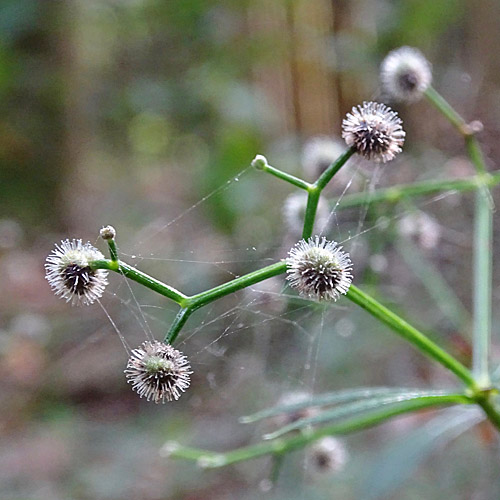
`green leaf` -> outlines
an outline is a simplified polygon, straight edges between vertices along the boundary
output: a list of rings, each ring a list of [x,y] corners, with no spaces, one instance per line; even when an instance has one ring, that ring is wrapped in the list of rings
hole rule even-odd
[[[408,388],[378,387],[363,387],[359,388],[334,391],[311,397],[292,404],[284,404],[269,408],[263,410],[248,416],[244,416],[240,418],[240,423],[252,423],[267,418],[282,414],[293,413],[306,408],[325,406],[376,397],[377,396],[383,396],[401,394],[415,394],[423,391],[422,389]]]
[[[274,439],[292,430],[308,428],[312,425],[324,424],[336,420],[343,418],[347,418],[357,414],[366,412],[388,405],[392,405],[411,400],[455,395],[455,393],[450,393],[446,391],[436,391],[424,391],[410,392],[388,395],[382,395],[364,399],[363,400],[337,406],[332,409],[324,411],[317,415],[310,417],[299,419],[283,427],[276,431],[263,436],[264,439]]]

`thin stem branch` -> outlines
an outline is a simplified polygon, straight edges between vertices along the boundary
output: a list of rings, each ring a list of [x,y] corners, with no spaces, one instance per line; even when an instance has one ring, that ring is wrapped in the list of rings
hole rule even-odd
[[[192,309],[197,309],[207,304],[224,296],[280,274],[286,272],[286,262],[282,261],[239,277],[235,279],[193,296],[188,297],[186,306]]]
[[[311,237],[313,233],[317,209],[321,193],[328,183],[355,152],[355,148],[349,148],[334,162],[322,173],[315,183],[308,188],[308,196],[304,221],[304,225],[302,235],[303,240]]]
[[[371,203],[396,203],[405,198],[428,195],[445,191],[452,191],[463,192],[477,189],[482,184],[492,187],[500,183],[500,171],[496,171],[482,176],[476,175],[460,179],[431,180],[393,186],[389,188],[378,189],[369,193],[356,193],[343,196],[340,203],[335,202],[336,209],[346,209],[364,205],[368,201]]]
[[[297,177],[282,171],[268,164],[261,166],[260,170],[261,170],[270,174],[295,186],[304,190],[308,190],[311,186],[311,184]]]
[[[423,353],[429,357],[437,361],[452,372],[468,386],[473,392],[477,391],[476,383],[469,370],[457,360],[432,341],[425,335],[393,312],[359,289],[355,286],[351,285],[346,295],[349,299],[367,311],[373,316],[388,326],[396,333],[419,349]]]
[[[91,263],[91,267],[94,269],[107,269],[119,273],[132,280],[176,302],[182,306],[186,303],[188,297],[174,288],[131,266],[121,261],[101,260],[96,260]]]
[[[489,354],[491,338],[491,317],[492,271],[492,211],[490,207],[489,200],[480,189],[476,193],[476,212],[474,234],[474,276],[473,303],[474,307],[473,324],[473,373],[480,387],[488,387],[490,383],[489,368]]]
[[[430,101],[457,129],[464,138],[467,152],[480,177],[479,188],[476,193],[476,201],[474,239],[474,281],[473,296],[474,301],[473,328],[473,373],[478,385],[482,387],[488,387],[490,383],[489,366],[489,357],[491,338],[491,309],[492,275],[492,240],[493,224],[491,196],[487,186],[487,171],[483,155],[479,144],[470,127],[467,126],[464,120],[435,89],[431,87],[424,93]]]
[[[486,174],[487,171],[482,151],[477,139],[473,134],[465,135],[465,140],[467,152],[478,174]]]
[[[304,221],[304,225],[302,235],[302,239],[307,239],[311,237],[314,229],[314,225],[316,217],[317,208],[321,192],[318,188],[314,188],[309,190]]]
[[[320,191],[323,190],[333,177],[355,152],[355,148],[352,147],[347,150],[334,162],[323,172],[314,184]]]
[[[114,237],[110,239],[106,240],[107,242],[110,254],[111,261],[115,263],[116,262],[118,262],[118,252],[116,244]]]
[[[182,308],[178,313],[175,319],[166,335],[165,334],[164,342],[168,344],[173,344],[181,330],[194,310],[195,309],[189,308]]]
[[[449,121],[458,131],[462,135],[466,134],[465,128],[466,122],[446,100],[430,85],[424,93],[427,98]]]
[[[420,399],[403,402],[392,407],[372,412],[368,415],[364,415],[331,425],[309,432],[287,438],[281,438],[241,448],[225,453],[216,453],[199,449],[183,447],[173,444],[169,448],[168,456],[175,458],[180,458],[197,461],[200,466],[211,468],[220,467],[270,454],[275,455],[282,455],[291,451],[302,448],[326,435],[345,434],[370,427],[396,416],[421,409],[440,405],[459,404],[470,404],[474,402],[468,397],[461,394],[424,397]]]

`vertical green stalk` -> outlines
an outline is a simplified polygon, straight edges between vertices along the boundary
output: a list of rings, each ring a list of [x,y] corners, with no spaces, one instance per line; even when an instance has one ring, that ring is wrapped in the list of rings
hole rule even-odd
[[[178,335],[192,313],[194,309],[190,308],[183,308],[179,310],[179,311],[174,321],[166,335],[165,334],[164,342],[168,344],[173,344]]]
[[[321,192],[318,188],[313,188],[309,190],[304,221],[304,224],[302,236],[303,239],[307,239],[311,237],[313,232],[316,215],[317,208]]]
[[[492,284],[491,280],[492,270],[492,211],[490,207],[489,200],[479,188],[476,193],[476,212],[474,234],[474,291],[473,298],[474,302],[473,331],[474,346],[473,355],[473,373],[480,387],[488,387],[490,382],[489,373],[489,351],[491,339],[491,302]]]
[[[315,222],[317,208],[322,190],[323,190],[333,177],[355,152],[354,146],[347,150],[321,174],[315,183],[307,188],[308,196],[302,236],[303,239],[307,239],[312,236]]]
[[[107,242],[110,254],[111,260],[113,262],[118,262],[118,252],[116,244],[114,238],[112,238],[107,240]]]
[[[480,388],[486,388],[490,385],[489,364],[489,356],[491,337],[491,303],[492,281],[492,230],[493,224],[491,198],[487,185],[489,179],[481,149],[475,136],[463,119],[441,95],[430,86],[425,93],[428,99],[450,122],[464,138],[468,154],[478,173],[482,178],[476,190],[475,205],[473,285],[473,301],[474,305],[473,324],[473,365],[472,372]]]

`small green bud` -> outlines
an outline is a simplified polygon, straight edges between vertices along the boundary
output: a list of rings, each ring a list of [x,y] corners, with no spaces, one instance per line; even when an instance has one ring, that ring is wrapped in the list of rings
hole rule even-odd
[[[105,240],[111,240],[115,238],[116,236],[116,231],[114,227],[109,225],[102,228],[101,227],[100,234],[101,238]]]
[[[268,162],[266,157],[262,155],[258,154],[251,162],[251,166],[257,169],[258,170],[264,170],[267,166],[268,168]]]

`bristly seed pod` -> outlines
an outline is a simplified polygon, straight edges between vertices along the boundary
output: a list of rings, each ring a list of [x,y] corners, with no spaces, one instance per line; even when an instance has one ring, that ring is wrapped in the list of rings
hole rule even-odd
[[[326,436],[315,443],[312,447],[308,449],[307,456],[307,462],[311,467],[314,472],[326,473],[331,472],[340,472],[345,466],[349,458],[348,452],[343,442],[335,437],[330,436]]]
[[[74,305],[87,305],[91,304],[101,297],[107,284],[107,271],[102,269],[92,269],[89,264],[94,261],[104,259],[103,254],[88,242],[83,245],[82,240],[63,240],[47,258],[45,266],[47,279],[54,293]]]
[[[333,241],[329,241],[324,237],[316,236],[307,240],[301,240],[290,250],[289,256],[286,260],[287,266],[287,277],[292,287],[297,289],[302,296],[320,300],[337,300],[341,294],[346,294],[352,281],[352,264],[348,253],[342,252],[342,247]]]
[[[377,162],[386,162],[391,160],[402,151],[402,147],[406,134],[402,127],[402,121],[398,116],[396,112],[384,104],[372,102],[363,102],[362,106],[353,107],[351,113],[347,114],[342,124],[342,135],[348,146],[353,146],[358,153]]]
[[[141,398],[143,397],[156,403],[178,400],[182,394],[190,385],[191,368],[186,356],[168,344],[157,341],[145,341],[142,346],[132,350],[125,372],[128,382],[132,384],[132,389],[138,393]]]
[[[394,50],[389,53],[382,62],[380,70],[380,78],[383,92],[389,97],[397,101],[404,102],[413,102],[419,100],[432,81],[432,67],[423,54],[417,49],[405,46]]]

